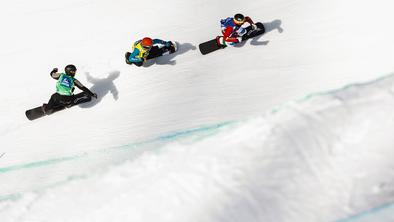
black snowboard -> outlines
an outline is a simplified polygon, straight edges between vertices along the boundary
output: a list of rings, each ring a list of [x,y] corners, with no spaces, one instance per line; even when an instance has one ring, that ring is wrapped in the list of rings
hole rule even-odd
[[[200,52],[204,55],[212,52],[222,48],[225,48],[225,46],[219,45],[218,42],[218,37],[216,38],[211,40],[200,44],[199,46]]]
[[[41,117],[60,111],[66,108],[69,108],[76,105],[87,102],[91,101],[91,97],[87,94],[84,92],[82,92],[75,95],[72,103],[67,105],[67,106],[60,105],[51,110],[48,110],[46,115],[45,113],[44,114],[43,107],[41,106],[31,109],[27,110],[25,113],[26,117],[30,120],[34,120]]]
[[[176,42],[171,42],[172,44],[169,48],[167,47],[162,47],[154,46],[150,49],[149,54],[146,59],[147,60],[149,60],[155,58],[160,57],[164,55],[171,54],[177,51],[177,46]],[[132,64],[128,59],[131,54],[130,52],[126,52],[125,57],[126,63],[131,65]]]
[[[214,39],[200,44],[199,46],[200,52],[204,55],[225,47],[219,44],[218,43],[218,37]],[[265,32],[265,28],[263,24],[259,22],[257,23],[255,23],[257,27],[256,31],[255,29],[254,31],[251,26],[246,27],[246,34],[242,36],[242,41],[246,41],[248,39],[255,37],[264,33]]]

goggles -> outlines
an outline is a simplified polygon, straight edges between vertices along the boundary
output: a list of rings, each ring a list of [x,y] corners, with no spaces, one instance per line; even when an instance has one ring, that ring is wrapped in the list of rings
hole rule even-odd
[[[246,19],[241,19],[243,20],[239,19],[241,20],[234,19],[234,23],[238,25],[240,25],[244,24],[245,20]]]

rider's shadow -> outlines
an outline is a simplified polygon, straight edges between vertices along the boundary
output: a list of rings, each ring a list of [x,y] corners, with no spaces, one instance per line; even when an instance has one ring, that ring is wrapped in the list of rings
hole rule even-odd
[[[146,67],[148,67],[154,64],[161,65],[174,65],[176,64],[176,60],[174,60],[175,57],[179,55],[183,54],[191,50],[196,50],[196,46],[190,43],[180,43],[176,42],[177,46],[177,51],[171,54],[164,55],[160,57],[146,61],[143,66]]]
[[[111,93],[115,101],[119,98],[119,93],[114,83],[114,80],[118,78],[121,72],[117,71],[113,71],[109,73],[108,77],[104,78],[95,78],[91,76],[89,72],[85,73],[88,82],[89,82],[93,85],[90,89],[92,92],[97,94],[97,99],[93,98],[91,102],[87,103],[80,104],[79,107],[84,108],[88,108],[92,107],[101,102],[102,98],[103,98],[109,93]]]
[[[267,33],[273,31],[273,30],[277,30],[280,34],[281,33],[283,32],[283,28],[281,27],[282,21],[278,19],[268,23],[263,23],[265,29],[265,33],[262,35],[257,36],[253,38],[251,38],[251,40],[250,44],[253,45],[266,45],[270,42],[268,40],[264,41],[259,41],[259,39]],[[246,44],[247,41],[244,41],[240,43],[235,45],[235,47],[241,47]]]

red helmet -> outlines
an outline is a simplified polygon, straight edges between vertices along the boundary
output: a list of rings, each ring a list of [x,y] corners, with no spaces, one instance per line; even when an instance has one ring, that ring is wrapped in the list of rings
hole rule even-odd
[[[151,38],[147,37],[146,37],[141,40],[141,44],[144,48],[148,48],[152,47],[153,43],[153,40]]]

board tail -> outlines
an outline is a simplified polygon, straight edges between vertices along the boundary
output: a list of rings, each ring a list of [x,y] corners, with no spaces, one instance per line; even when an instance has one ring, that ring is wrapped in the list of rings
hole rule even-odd
[[[217,39],[218,38],[216,38],[209,41],[199,44],[199,48],[200,52],[204,55],[212,52],[222,48],[222,46],[218,44]]]

